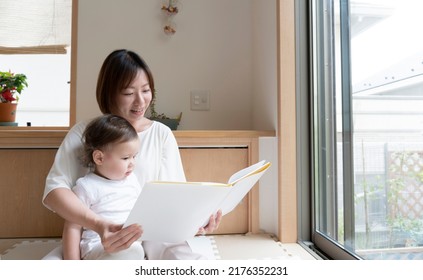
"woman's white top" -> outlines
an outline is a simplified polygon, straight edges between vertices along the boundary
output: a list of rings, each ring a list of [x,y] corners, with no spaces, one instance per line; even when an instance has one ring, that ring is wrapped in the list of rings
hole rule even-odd
[[[153,122],[149,128],[142,132],[138,133],[140,140],[140,150],[136,159],[136,163],[134,172],[141,186],[143,186],[145,182],[161,180],[168,181],[186,181],[178,147],[176,140],[171,130],[166,126],[159,122]],[[70,130],[64,139],[56,154],[54,162],[47,177],[43,198],[43,202],[48,193],[57,188],[67,188],[72,189],[75,185],[77,179],[86,175],[90,170],[81,164],[80,157],[82,150],[82,134],[89,121],[85,121],[77,124]]]
[[[134,173],[122,180],[111,180],[101,177],[91,172],[76,181],[76,185],[73,189],[74,192],[83,203],[95,213],[103,218],[116,224],[124,224],[142,189]],[[101,245],[101,237],[94,231],[83,227],[82,237],[80,246],[82,259],[96,246]]]

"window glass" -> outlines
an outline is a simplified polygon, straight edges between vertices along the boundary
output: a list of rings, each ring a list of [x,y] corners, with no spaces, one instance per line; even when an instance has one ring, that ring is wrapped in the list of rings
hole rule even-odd
[[[16,121],[20,127],[28,125],[35,126],[69,126],[70,90],[70,50],[66,54],[62,54],[6,55],[0,56],[1,64],[5,71],[10,70],[15,73],[24,73],[27,77],[28,87],[23,90],[19,100],[16,117]]]
[[[423,243],[423,39],[419,34],[423,21],[421,14],[423,3],[415,0],[397,1],[361,1],[353,0],[351,4],[351,84],[352,88],[354,135],[354,154],[355,204],[356,252],[365,259],[384,258],[422,258],[421,247]]]
[[[423,235],[423,37],[419,35],[423,20],[422,14],[423,2],[416,0],[387,1],[365,0],[340,1],[325,1],[324,7],[315,6],[315,24],[314,46],[315,72],[318,70],[325,74],[315,74],[314,105],[315,164],[317,219],[316,230],[333,242],[363,259],[422,259]],[[349,37],[343,37],[344,27],[341,23],[343,3],[347,3],[349,12],[347,16],[351,28]],[[319,44],[317,38],[323,38],[325,43]],[[324,55],[319,60],[316,55]]]

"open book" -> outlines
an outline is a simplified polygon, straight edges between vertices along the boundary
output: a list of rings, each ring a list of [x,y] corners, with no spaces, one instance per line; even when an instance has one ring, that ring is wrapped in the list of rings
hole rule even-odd
[[[167,242],[181,242],[193,237],[198,232],[199,228],[207,224],[211,215],[216,213],[221,208],[223,216],[230,212],[236,207],[269,167],[270,163],[265,161],[261,161],[237,172],[230,177],[227,184],[221,183],[199,182],[178,182],[158,181],[146,183],[133,208],[129,215],[124,227],[134,223],[142,225],[144,232],[140,240],[147,240]]]

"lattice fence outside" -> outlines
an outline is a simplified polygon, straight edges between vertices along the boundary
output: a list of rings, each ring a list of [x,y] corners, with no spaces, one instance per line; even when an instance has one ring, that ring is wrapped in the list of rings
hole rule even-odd
[[[387,160],[388,162],[388,206],[390,218],[398,218],[419,219],[423,219],[423,151],[406,151],[408,152],[389,151]]]

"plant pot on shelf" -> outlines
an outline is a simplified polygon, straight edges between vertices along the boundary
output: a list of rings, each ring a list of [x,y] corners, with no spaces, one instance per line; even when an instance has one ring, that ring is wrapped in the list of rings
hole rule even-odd
[[[15,126],[18,124],[15,122],[16,116],[17,104],[15,103],[0,103],[0,126]]]
[[[166,125],[172,130],[177,130],[177,128],[181,120],[182,114],[182,112],[181,112],[178,118],[174,119],[168,118],[152,118],[152,120],[160,122]]]

